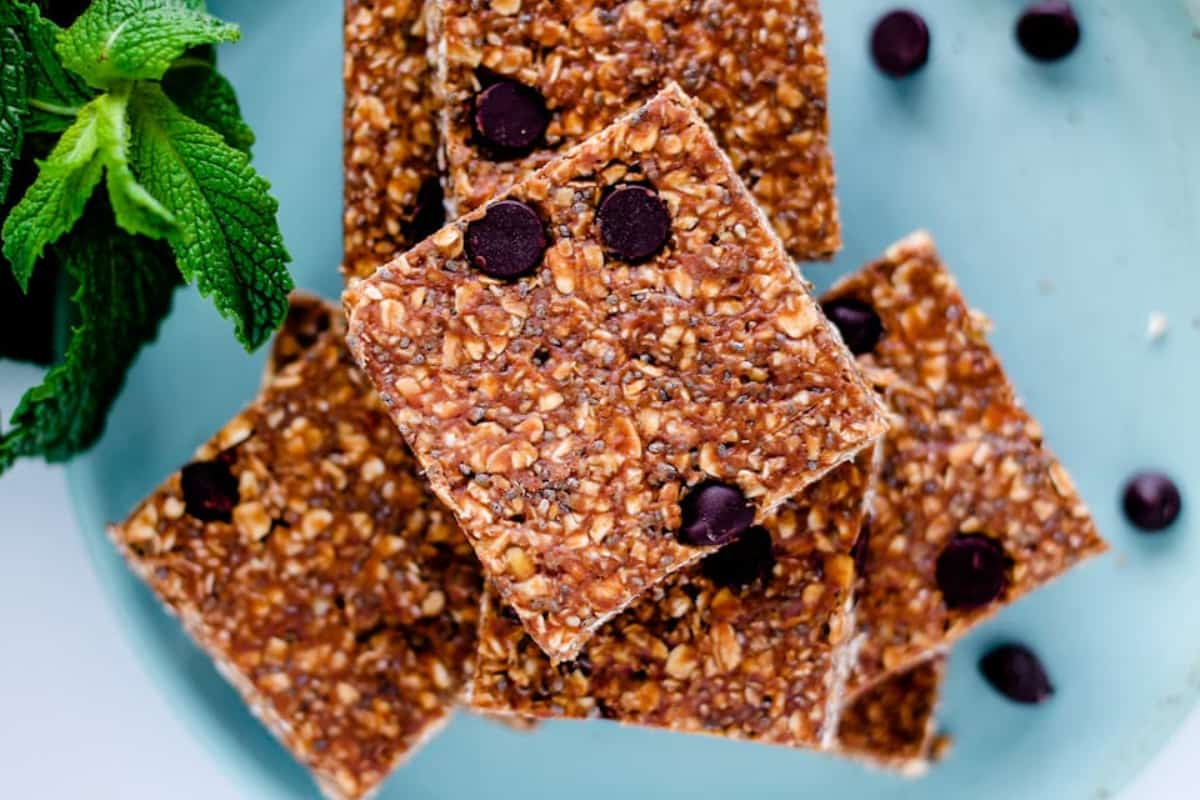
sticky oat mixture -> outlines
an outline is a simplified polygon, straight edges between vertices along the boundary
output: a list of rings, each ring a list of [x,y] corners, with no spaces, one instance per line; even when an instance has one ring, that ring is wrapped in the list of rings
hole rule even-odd
[[[439,496],[454,510],[502,600],[514,609],[539,645],[557,659],[570,659],[596,627],[666,576],[711,550],[679,542],[680,501],[691,488],[711,479],[735,486],[754,504],[758,519],[883,434],[881,409],[762,216],[683,93],[673,85],[645,106],[524,180],[490,207],[468,214],[346,292],[351,322],[348,343],[384,397]],[[667,242],[653,257],[635,264],[620,259],[602,244],[594,209],[620,187],[662,206]],[[530,274],[510,281],[485,276],[463,238],[492,224],[502,211],[539,217],[529,237],[545,238],[546,250]]]
[[[833,161],[829,149],[826,66],[821,18],[816,0],[628,0],[436,0],[432,9],[443,20],[434,31],[434,50],[438,55],[438,94],[444,98],[443,121],[450,198],[464,211],[475,208],[521,177],[649,99],[668,80],[675,80],[693,98],[736,168],[796,258],[830,257],[840,246]],[[528,153],[490,154],[473,119],[478,94],[496,79],[512,79],[539,92],[550,114],[545,132]]]

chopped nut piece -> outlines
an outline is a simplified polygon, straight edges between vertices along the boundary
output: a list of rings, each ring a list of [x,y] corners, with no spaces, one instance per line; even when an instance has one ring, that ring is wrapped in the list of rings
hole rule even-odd
[[[664,0],[612,3],[593,0],[436,0],[433,5],[437,92],[445,103],[441,116],[451,201],[467,212],[647,100],[667,81],[674,80],[696,99],[698,108],[794,256],[807,259],[830,257],[840,246],[833,162],[828,145],[827,82],[822,23],[817,0],[758,0],[735,3]],[[549,127],[532,152],[494,153],[481,145],[476,122],[476,97],[499,78],[518,82],[536,92],[550,111]],[[686,138],[648,125],[631,127],[626,141],[632,156],[657,149],[664,156],[686,152]],[[609,184],[623,176],[607,174]]]
[[[276,359],[290,362],[234,422],[253,431],[230,451],[222,434],[200,449],[197,461],[223,463],[237,480],[238,498],[229,520],[200,520],[187,511],[178,474],[171,478],[109,534],[128,562],[240,692],[252,710],[301,762],[311,769],[327,797],[352,800],[369,795],[393,769],[446,721],[461,689],[475,651],[481,583],[477,562],[449,512],[429,493],[402,438],[342,344],[344,323],[326,306],[331,328],[302,356]],[[377,464],[340,488],[329,479],[332,473],[358,470],[363,463]],[[298,441],[305,456],[294,457]]]
[[[711,470],[753,500],[759,518],[876,440],[887,426],[878,399],[866,385],[836,333],[816,310],[805,284],[687,97],[673,84],[645,106],[531,175],[493,203],[451,224],[464,231],[502,204],[517,201],[538,211],[555,238],[539,270],[514,282],[491,279],[459,258],[448,259],[428,240],[346,291],[351,348],[385,397],[438,495],[455,511],[503,602],[513,607],[537,642],[558,661],[572,658],[593,631],[642,592],[711,550],[678,542],[679,500]],[[610,187],[600,182],[607,164],[636,161],[638,173],[673,203],[675,224],[668,246],[647,261],[632,264],[611,253],[600,271],[585,263],[599,240],[594,210]],[[444,361],[446,339],[494,338],[482,361]],[[572,533],[611,513],[614,521],[602,544],[574,548]],[[386,303],[404,302],[417,290],[428,299],[397,328],[387,325]],[[661,132],[655,149],[634,158],[626,142],[629,132],[649,126]],[[689,272],[698,296],[682,299],[665,282],[672,270]],[[647,410],[662,413],[662,429],[648,447],[637,429]],[[510,547],[526,551],[538,580],[522,579],[511,570]],[[774,323],[782,313],[809,319],[795,338]],[[531,416],[554,436],[532,443],[521,431]],[[563,186],[573,187],[577,201],[565,209],[547,201]],[[615,577],[620,591],[606,593],[603,603],[589,588]],[[687,329],[674,345],[659,335],[677,324]],[[674,155],[662,148],[674,135],[688,144]],[[527,320],[505,310],[518,302],[534,311]],[[564,400],[543,411],[536,400],[554,393]],[[716,443],[716,460],[698,455],[705,443]],[[678,227],[685,215],[700,220],[691,231]],[[559,285],[556,272],[573,274],[570,288]],[[753,368],[763,371],[762,381],[746,377]],[[440,412],[452,402],[458,414]]]
[[[801,747],[817,747],[829,740],[850,653],[841,630],[853,627],[849,610],[852,581],[837,572],[855,567],[848,555],[859,534],[875,461],[871,453],[838,468],[765,520],[761,549],[753,538],[742,540],[667,579],[597,631],[576,660],[555,667],[513,618],[499,611],[495,594],[487,592],[481,617],[479,662],[469,696],[474,706],[485,711],[539,717],[613,718],[619,721]],[[804,599],[814,585],[820,590],[811,605]],[[839,564],[832,575],[826,565]]]

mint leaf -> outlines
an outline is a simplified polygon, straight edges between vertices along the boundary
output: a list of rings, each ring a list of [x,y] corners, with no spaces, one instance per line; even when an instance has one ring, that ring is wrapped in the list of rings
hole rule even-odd
[[[161,81],[163,90],[182,112],[196,121],[208,126],[221,135],[230,146],[248,154],[255,141],[254,133],[243,119],[234,88],[215,68],[215,64],[196,57],[185,57],[174,64]]]
[[[59,38],[58,51],[64,65],[95,87],[107,89],[127,80],[158,80],[165,74],[172,62],[193,46],[235,41],[241,36],[238,27],[224,22],[208,14],[195,3],[182,0],[93,0],[92,4]]]
[[[99,153],[101,128],[98,99],[84,107],[75,122],[62,136],[46,160],[39,163],[38,175],[20,202],[12,209],[0,233],[3,243],[3,253],[12,264],[13,272],[22,288],[26,289],[38,259],[46,247],[68,232],[81,216],[88,200],[102,176],[102,161]]]
[[[102,433],[107,412],[121,389],[126,373],[144,344],[155,339],[159,323],[170,310],[172,292],[179,282],[166,246],[136,239],[117,230],[99,201],[88,210],[86,221],[54,248],[66,276],[78,284],[71,297],[78,317],[63,361],[48,372],[42,384],[27,392],[13,415],[10,429],[0,436],[0,473],[18,458],[39,455],[52,462],[64,461],[91,445]]]
[[[128,109],[132,135],[130,153],[135,173],[152,195],[158,198],[174,214],[180,228],[167,237],[185,279],[196,283],[202,295],[211,297],[222,315],[234,321],[237,338],[250,350],[262,344],[280,324],[287,313],[287,294],[294,285],[285,266],[289,260],[276,219],[278,203],[269,193],[270,184],[253,170],[246,155],[230,147],[221,136],[182,113],[154,83],[135,84]]]
[[[27,81],[25,48],[14,26],[0,27],[0,206],[4,203],[12,180],[15,162],[20,158],[24,139],[24,119],[27,107]]]
[[[60,133],[68,128],[83,105],[90,101],[95,93],[79,78],[64,69],[56,52],[57,40],[62,29],[51,21],[42,17],[35,4],[26,0],[11,0],[10,13],[17,22],[19,33],[26,50],[27,58],[29,115],[25,123],[26,133]]]
[[[118,225],[131,233],[144,235],[154,239],[164,238],[176,229],[175,217],[137,181],[130,167],[128,157],[129,130],[126,117],[128,105],[127,96],[123,91],[103,95],[96,100],[101,157],[106,170],[108,192]]]

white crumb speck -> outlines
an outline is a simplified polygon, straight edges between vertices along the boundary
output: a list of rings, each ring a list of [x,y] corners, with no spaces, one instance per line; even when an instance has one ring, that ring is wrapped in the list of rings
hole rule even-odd
[[[1147,339],[1152,342],[1161,339],[1168,332],[1168,320],[1165,313],[1158,311],[1152,311],[1148,316],[1146,332]]]

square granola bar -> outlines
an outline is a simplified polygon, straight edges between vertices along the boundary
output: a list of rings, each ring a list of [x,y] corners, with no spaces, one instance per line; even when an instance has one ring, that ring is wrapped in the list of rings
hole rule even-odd
[[[379,390],[438,494],[456,514],[503,603],[513,608],[538,644],[556,660],[570,660],[596,628],[671,573],[702,557],[877,439],[886,428],[882,409],[753,200],[682,91],[673,84],[644,106],[521,181],[486,207],[465,215],[345,294],[350,320],[349,346]]]
[[[891,247],[883,259],[838,283],[823,299],[824,310],[841,330],[867,376],[884,397],[892,413],[892,427],[885,439],[883,466],[869,526],[868,556],[858,594],[858,624],[864,638],[859,660],[850,682],[854,694],[946,647],[994,612],[1107,548],[1066,470],[1044,443],[1040,426],[1023,408],[996,355],[987,343],[988,320],[968,307],[928,235],[920,232]]]
[[[431,33],[436,54],[438,95],[444,100],[442,123],[450,199],[464,212],[477,207],[514,182],[649,99],[666,81],[675,80],[695,99],[699,110],[795,258],[826,258],[840,247],[833,161],[829,149],[826,72],[821,18],[816,0],[695,1],[661,0],[434,0]]]
[[[946,666],[945,657],[938,655],[888,678],[861,692],[846,705],[838,725],[835,749],[838,753],[878,768],[895,771],[914,777],[923,774],[933,762],[940,759],[950,744],[947,737],[937,735],[935,713]]]
[[[491,712],[543,717],[598,718],[791,746],[816,747],[831,741],[852,652],[846,646],[854,628],[850,607],[855,568],[852,553],[866,509],[874,459],[872,453],[840,467],[730,545],[663,582],[598,631],[574,662],[556,665],[529,639],[519,622],[488,593],[481,616],[479,661],[468,695],[471,705]]]
[[[278,372],[254,403],[241,413],[109,534],[135,572],[146,582],[270,730],[312,772],[328,798],[361,798],[372,792],[394,768],[446,723],[473,662],[482,582],[475,557],[450,514],[427,490],[404,442],[342,344],[344,326],[334,317],[330,329],[300,358],[285,349]],[[317,309],[310,303],[294,320],[313,319]]]
[[[368,276],[380,265],[442,226],[445,218],[442,187],[437,164],[437,108],[431,87],[433,76],[427,57],[426,3],[421,0],[345,0],[344,51],[344,272],[347,278]]]

